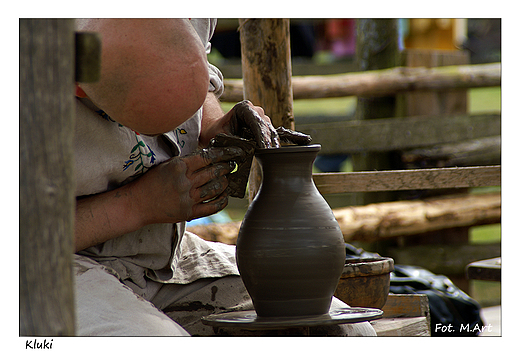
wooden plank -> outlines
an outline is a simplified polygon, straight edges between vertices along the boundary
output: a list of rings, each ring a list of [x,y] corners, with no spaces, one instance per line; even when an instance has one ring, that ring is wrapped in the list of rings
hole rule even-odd
[[[447,66],[432,68],[418,67],[414,68],[398,67],[387,69],[337,75],[317,76],[296,76],[292,78],[293,88],[293,99],[306,99],[355,96],[384,96],[407,91],[443,91],[452,89],[501,86],[501,63],[486,64]],[[243,81],[239,79],[226,79],[224,83],[226,88],[221,98],[223,102],[236,102],[243,99]]]
[[[472,279],[492,281],[501,281],[501,258],[492,258],[490,259],[482,260],[470,263],[466,268],[467,270],[467,278]]]
[[[427,295],[423,294],[389,294],[386,302],[382,309],[384,318],[411,317],[429,317],[429,303]]]
[[[423,294],[389,294],[386,304],[382,309],[384,313],[383,318],[374,324],[373,326],[378,336],[431,336],[431,327],[429,303],[427,295]]]
[[[426,317],[410,317],[408,318],[385,318],[372,322],[372,326],[376,332],[377,336],[396,337],[426,337],[431,336],[430,327]]]
[[[372,242],[387,239],[394,239],[398,237],[455,227],[463,227],[499,223],[501,218],[501,193],[489,193],[491,194],[472,195],[468,194],[457,196],[420,200],[391,202],[370,204],[365,206],[356,206],[334,209],[333,212],[338,222],[345,241],[357,241]],[[207,240],[235,244],[241,222],[232,222],[230,223],[188,227],[188,230]]]
[[[399,170],[393,170],[366,172],[320,173],[313,174],[313,179],[317,188],[321,194],[328,194],[352,192],[396,191],[407,190],[461,188],[496,186],[501,185],[501,165],[493,165],[495,166],[462,167],[427,169]]]
[[[501,135],[501,117],[500,112],[474,115],[445,115],[379,119],[374,121],[350,120],[338,122],[307,124],[296,124],[296,130],[312,135],[313,142],[322,144],[321,154],[342,154],[409,149],[451,143],[485,137]]]

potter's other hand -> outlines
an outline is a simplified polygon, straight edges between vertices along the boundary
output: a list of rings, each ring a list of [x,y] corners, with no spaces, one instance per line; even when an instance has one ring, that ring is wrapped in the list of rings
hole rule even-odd
[[[251,102],[245,100],[235,105],[231,110],[232,114],[230,121],[231,130],[231,134],[246,139],[253,139],[257,143],[258,147],[263,148],[279,147],[280,143],[277,132],[272,125],[270,118],[266,115],[261,107],[254,106]]]
[[[292,144],[301,145],[309,145],[312,140],[311,136],[303,133],[284,128],[285,127],[278,127],[276,130],[278,135],[281,142]]]
[[[235,168],[234,162],[246,155],[244,151],[237,147],[214,147],[197,151],[196,153],[183,157],[175,157],[153,168],[138,180],[143,181],[140,185],[145,191],[141,197],[145,207],[149,213],[149,223],[181,222],[213,214],[223,209],[228,204],[228,195],[227,191],[228,183],[227,175]]]

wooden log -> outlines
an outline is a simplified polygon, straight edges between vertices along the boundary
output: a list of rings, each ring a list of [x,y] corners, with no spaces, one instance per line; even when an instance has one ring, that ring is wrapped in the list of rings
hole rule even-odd
[[[296,129],[312,136],[313,142],[322,144],[321,154],[333,154],[340,153],[345,154],[378,151],[400,150],[444,144],[493,136],[501,135],[501,115],[497,113],[471,115],[439,115],[381,119],[368,122],[356,120],[326,123],[306,124],[298,124]]]
[[[74,62],[74,21],[65,19],[20,19],[20,188],[19,305],[20,317],[19,332],[21,336],[55,336],[74,335],[75,328],[72,266],[75,204],[73,166]]]
[[[296,76],[292,78],[293,90],[293,100],[356,96],[384,96],[409,91],[442,91],[453,89],[501,86],[501,63],[486,64],[447,66],[433,68],[419,67],[414,68],[402,67],[388,69],[336,75],[314,76]],[[225,84],[225,90],[220,100],[226,102],[235,102],[241,100],[243,96],[243,79],[226,79]]]
[[[283,126],[289,129],[294,129],[292,86],[289,28],[289,19],[239,19],[240,27],[240,37],[242,53],[242,69],[244,82],[242,95],[240,99],[248,99],[254,104],[262,107],[270,118],[274,127]]]
[[[501,186],[501,165],[494,166],[468,167],[461,167],[426,169],[394,170],[363,172],[329,173],[317,173],[313,174],[313,179],[317,187],[321,194],[330,194],[350,192],[371,192],[413,190],[430,189],[462,188],[496,186]]]
[[[262,107],[271,120],[275,128],[281,126],[290,129],[294,129],[292,86],[289,28],[289,19],[239,19],[243,80],[243,92],[238,100],[246,99],[257,105]],[[258,191],[261,181],[261,169],[255,159],[250,172],[249,189],[249,200],[252,201]]]
[[[466,195],[420,200],[390,202],[337,209],[333,211],[342,231],[345,241],[355,241],[372,242],[444,229],[458,227],[463,227],[499,223],[501,218],[501,197],[500,192],[480,195]]]
[[[490,194],[474,195],[469,194],[431,199],[380,203],[376,203],[364,206],[357,206],[335,209],[333,211],[342,231],[345,241],[359,241],[370,242],[387,239],[394,239],[398,237],[455,227],[464,227],[500,223],[501,215],[501,196],[499,192]],[[241,222],[233,222],[222,224],[213,224],[202,226],[192,226],[187,229],[207,240],[235,244]]]

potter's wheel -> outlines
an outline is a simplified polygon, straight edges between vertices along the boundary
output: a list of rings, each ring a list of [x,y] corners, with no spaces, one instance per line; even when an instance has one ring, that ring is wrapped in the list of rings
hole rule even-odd
[[[267,329],[277,329],[297,327],[303,327],[331,325],[362,322],[369,321],[382,318],[383,314],[382,310],[371,308],[333,308],[326,314],[315,316],[277,317],[258,317],[254,310],[238,311],[227,312],[210,315],[202,318],[202,323],[216,327],[231,327],[256,330]]]

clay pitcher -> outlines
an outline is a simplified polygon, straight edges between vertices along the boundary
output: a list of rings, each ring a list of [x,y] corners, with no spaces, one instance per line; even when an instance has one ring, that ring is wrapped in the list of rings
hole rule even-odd
[[[319,144],[306,146],[291,146],[256,150],[256,156],[262,168],[263,178],[259,191],[246,213],[239,232],[236,251],[237,263],[243,281],[252,299],[258,317],[305,316],[327,314],[345,262],[345,252],[343,236],[336,220],[328,204],[318,191],[312,179],[312,165],[321,147]]]

